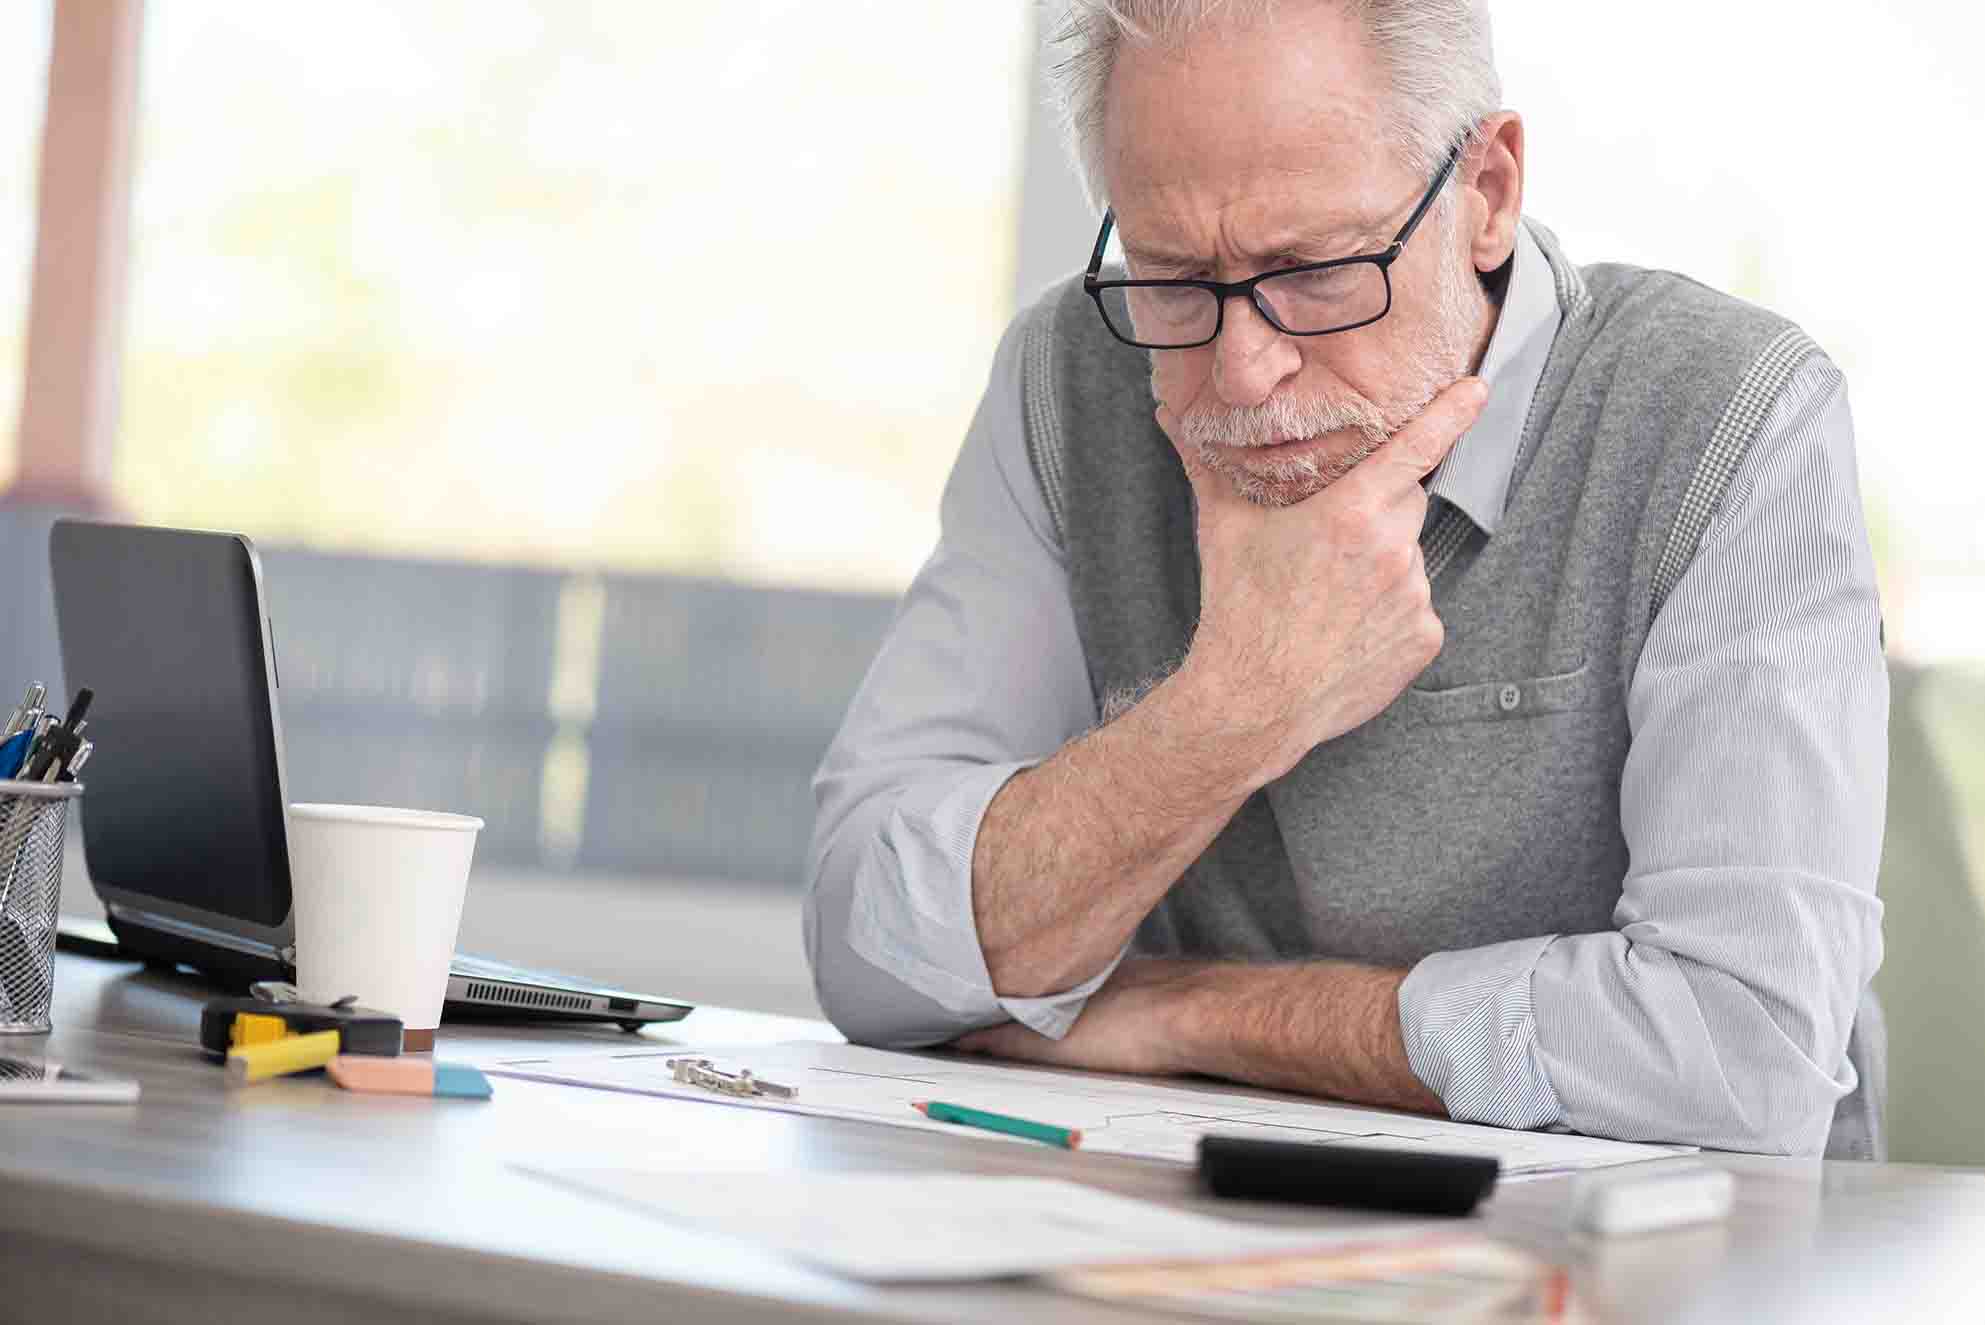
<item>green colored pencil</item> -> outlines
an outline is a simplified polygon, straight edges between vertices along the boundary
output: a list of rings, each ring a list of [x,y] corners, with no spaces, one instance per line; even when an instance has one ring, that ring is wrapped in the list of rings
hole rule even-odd
[[[958,1105],[934,1101],[915,1101],[911,1106],[933,1120],[989,1130],[1022,1137],[1069,1149],[1079,1148],[1081,1140],[1080,1129],[1067,1129]]]

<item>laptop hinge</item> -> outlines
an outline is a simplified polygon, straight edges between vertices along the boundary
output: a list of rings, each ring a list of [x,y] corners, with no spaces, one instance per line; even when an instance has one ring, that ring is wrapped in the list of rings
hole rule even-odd
[[[294,964],[294,944],[277,949],[265,943],[121,903],[109,903],[106,908],[120,919],[154,930],[266,960],[275,959]]]

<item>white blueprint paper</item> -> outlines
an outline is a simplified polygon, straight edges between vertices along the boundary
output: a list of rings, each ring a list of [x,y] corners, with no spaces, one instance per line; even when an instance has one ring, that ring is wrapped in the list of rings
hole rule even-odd
[[[1262,1097],[1135,1079],[1043,1070],[954,1055],[919,1055],[811,1041],[740,1047],[646,1048],[607,1054],[542,1059],[510,1058],[479,1063],[491,1075],[925,1129],[1013,1144],[1040,1144],[930,1120],[910,1107],[915,1100],[937,1100],[1081,1131],[1083,1151],[1193,1164],[1199,1137],[1207,1133],[1489,1156],[1500,1160],[1504,1177],[1604,1167],[1688,1153],[1689,1147],[1624,1143],[1580,1136],[1513,1130],[1284,1096]],[[794,1100],[741,1099],[673,1081],[667,1059],[705,1056],[724,1070],[748,1069],[762,1079],[798,1088]]]

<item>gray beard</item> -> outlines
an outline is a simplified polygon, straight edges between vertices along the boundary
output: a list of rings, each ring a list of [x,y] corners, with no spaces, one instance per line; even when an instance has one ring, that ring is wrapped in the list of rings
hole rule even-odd
[[[1195,448],[1202,465],[1226,478],[1244,499],[1262,506],[1290,506],[1337,481],[1383,446],[1400,423],[1393,423],[1362,397],[1342,403],[1325,400],[1298,402],[1278,397],[1256,407],[1195,412],[1180,420],[1181,443]],[[1333,454],[1240,460],[1233,448],[1265,446],[1278,439],[1309,436],[1348,431],[1356,440],[1349,450]]]

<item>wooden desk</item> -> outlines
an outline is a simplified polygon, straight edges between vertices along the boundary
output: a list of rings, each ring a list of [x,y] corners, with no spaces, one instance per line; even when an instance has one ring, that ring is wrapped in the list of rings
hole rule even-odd
[[[506,1167],[509,1159],[726,1170],[976,1171],[1065,1176],[1140,1197],[1287,1222],[1316,1216],[1198,1200],[1183,1169],[864,1125],[501,1080],[492,1104],[353,1096],[306,1077],[230,1093],[194,1046],[199,1005],[211,992],[191,978],[62,954],[53,1036],[0,1043],[0,1053],[35,1054],[144,1083],[138,1107],[0,1105],[0,1319],[30,1321],[391,1321],[927,1320],[1004,1322],[1127,1321],[1138,1317],[1014,1282],[900,1290],[847,1282],[737,1243],[688,1231],[551,1186]],[[1595,1246],[1567,1236],[1561,1225],[1567,1180],[1508,1184],[1483,1217],[1492,1232],[1568,1260],[1599,1321],[1985,1319],[1985,1173],[1723,1156],[1740,1177],[1738,1214],[1726,1225]],[[588,1052],[629,1041],[620,1031],[444,1028],[441,1054]],[[836,1037],[825,1024],[707,1008],[651,1040],[684,1044]]]

